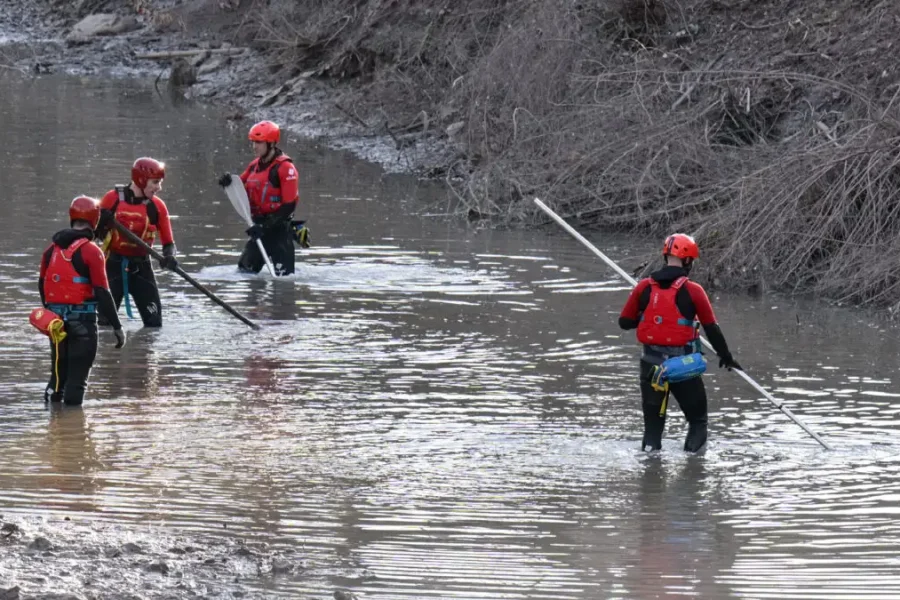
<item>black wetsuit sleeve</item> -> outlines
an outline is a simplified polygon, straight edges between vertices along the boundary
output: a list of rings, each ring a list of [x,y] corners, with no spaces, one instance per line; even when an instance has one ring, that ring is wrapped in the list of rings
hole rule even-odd
[[[717,323],[708,324],[703,326],[704,330],[709,341],[718,356],[729,361],[733,359],[724,336],[721,329]]]
[[[122,328],[121,322],[119,318],[113,298],[109,290],[103,287],[95,286],[93,289],[95,298],[98,304],[98,310],[103,317],[110,323],[114,330]]]
[[[48,267],[52,253],[53,247],[49,246],[42,256],[41,274],[45,273]],[[44,281],[44,277],[40,275],[38,282],[38,289],[42,305],[46,304],[45,298]]]
[[[639,321],[636,319],[632,319],[620,316],[618,322],[620,328],[624,330],[629,330],[637,328]]]
[[[297,203],[289,203],[283,204],[274,212],[266,216],[266,220],[263,224],[264,227],[272,227],[290,218],[294,211]]]

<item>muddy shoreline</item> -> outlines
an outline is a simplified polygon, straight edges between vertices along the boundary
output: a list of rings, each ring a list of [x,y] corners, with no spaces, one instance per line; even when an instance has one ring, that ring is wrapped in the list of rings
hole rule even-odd
[[[264,543],[245,542],[238,538],[208,535],[175,535],[170,529],[148,525],[130,527],[74,517],[23,517],[10,515],[0,519],[0,598],[7,600],[118,600],[193,598],[221,598],[226,599],[284,597],[260,591],[276,583],[279,578],[305,576],[314,581],[316,567],[291,547],[275,549]],[[327,597],[323,594],[306,596],[310,598]],[[350,594],[341,589],[337,594]]]

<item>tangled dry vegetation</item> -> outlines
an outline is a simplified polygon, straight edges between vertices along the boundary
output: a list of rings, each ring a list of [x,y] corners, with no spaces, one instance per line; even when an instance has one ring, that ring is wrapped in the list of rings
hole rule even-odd
[[[677,228],[698,234],[708,272],[729,287],[768,285],[859,303],[892,304],[900,292],[894,266],[900,252],[897,198],[900,191],[900,112],[897,107],[898,73],[893,63],[895,33],[900,25],[900,10],[889,0],[569,0],[272,0],[258,4],[255,38],[280,62],[331,80],[351,81],[344,104],[359,122],[400,135],[449,136],[459,149],[458,163],[448,169],[448,180],[470,214],[507,222],[537,218],[529,202],[535,194],[555,205],[561,214],[585,225],[661,232]]]

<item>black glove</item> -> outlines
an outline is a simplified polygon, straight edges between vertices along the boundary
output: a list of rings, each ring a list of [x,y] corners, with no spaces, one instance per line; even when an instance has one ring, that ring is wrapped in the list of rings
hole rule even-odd
[[[254,224],[246,230],[246,233],[251,239],[256,240],[261,238],[263,234],[264,229],[262,225],[258,224]]]
[[[729,355],[722,357],[721,355],[719,358],[719,368],[725,368],[730,371],[733,369],[743,370],[739,363],[729,354]]]
[[[123,329],[115,329],[114,332],[117,342],[114,348],[121,348],[125,345],[126,341],[126,337],[125,333]]]
[[[162,259],[159,263],[160,268],[162,268],[174,271],[178,266],[178,262],[175,256],[169,255],[164,255]]]
[[[226,187],[230,185],[232,181],[232,177],[230,173],[225,173],[219,178],[218,183],[221,187]]]

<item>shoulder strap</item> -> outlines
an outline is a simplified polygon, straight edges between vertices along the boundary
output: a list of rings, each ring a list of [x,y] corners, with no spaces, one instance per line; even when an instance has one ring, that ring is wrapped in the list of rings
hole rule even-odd
[[[148,200],[147,207],[147,216],[150,223],[155,226],[158,226],[159,218],[159,208],[157,204],[157,199],[154,197]]]
[[[269,184],[276,189],[280,189],[281,185],[281,182],[279,174],[279,170],[282,163],[287,162],[293,164],[293,162],[287,155],[280,155],[274,159],[268,175]]]
[[[65,249],[60,248],[67,260],[71,260],[72,257],[74,257],[75,253],[79,251],[82,246],[90,241],[88,238],[81,238],[76,240]]]
[[[118,183],[115,187],[118,197],[114,203],[110,210],[114,215],[120,202],[127,202],[126,200],[127,186]]]
[[[82,247],[91,241],[86,238],[84,238],[75,242],[78,246],[72,254],[72,265],[78,274],[90,281],[90,270],[87,265],[82,256]]]
[[[690,279],[686,276],[681,276],[672,283],[671,288],[677,291],[679,289]]]

